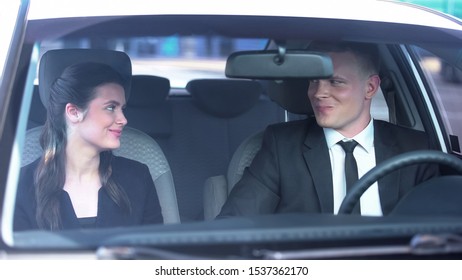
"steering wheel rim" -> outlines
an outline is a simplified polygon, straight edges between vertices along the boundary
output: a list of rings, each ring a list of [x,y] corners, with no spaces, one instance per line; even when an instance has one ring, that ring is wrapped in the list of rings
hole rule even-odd
[[[453,155],[434,150],[422,150],[418,151],[407,152],[388,159],[377,165],[369,171],[363,176],[352,186],[351,191],[347,193],[343,200],[339,209],[338,214],[351,214],[354,207],[357,203],[364,192],[375,182],[391,172],[404,167],[420,163],[433,163],[445,165],[452,168],[461,175],[462,173],[462,160]]]

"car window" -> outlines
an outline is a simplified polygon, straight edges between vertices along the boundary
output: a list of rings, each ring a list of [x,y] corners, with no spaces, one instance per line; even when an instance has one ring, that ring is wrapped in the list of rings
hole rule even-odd
[[[0,147],[13,155],[3,153],[1,158],[10,168],[0,168],[0,182],[8,182],[6,192],[0,185],[1,229],[0,255],[29,253],[37,255],[84,253],[95,259],[262,259],[397,258],[460,257],[461,223],[461,137],[462,79],[460,65],[461,23],[434,12],[391,1],[364,1],[364,9],[345,9],[351,5],[344,1],[332,5],[322,1],[308,9],[300,9],[299,2],[292,0],[276,7],[251,1],[243,8],[232,0],[226,5],[211,3],[191,9],[172,0],[160,6],[147,1],[141,5],[114,3],[103,8],[97,5],[88,10],[50,9],[43,15],[36,7],[24,33],[12,48],[18,52],[12,61],[8,91],[0,97],[6,102],[0,120]],[[69,64],[76,68],[80,60],[109,64],[117,72],[95,89],[59,91],[63,83],[76,80],[57,78]],[[70,178],[87,180],[93,191],[87,196],[67,193],[64,163],[71,164],[67,154],[80,158],[86,155],[94,176]],[[369,97],[349,98],[348,93],[351,88],[374,95],[369,114],[348,114],[333,120],[341,126],[352,119],[364,121],[361,132],[345,135],[326,117],[344,104],[345,112],[369,106]],[[364,177],[356,183],[356,191],[348,189],[345,180],[345,153],[338,142],[353,140],[361,144],[355,147],[358,165],[350,170]],[[50,94],[56,99],[77,93],[86,93],[92,110],[67,101],[60,103],[66,121],[51,123]],[[313,48],[333,41],[372,48],[374,55],[355,60],[352,54]],[[338,66],[333,61],[362,63],[368,75]],[[48,174],[39,168],[39,158],[46,162],[61,152]],[[228,60],[241,67],[240,76],[225,75]],[[367,215],[349,215],[358,200]],[[231,194],[250,204],[226,204]],[[76,214],[72,198],[84,211],[88,201],[89,211]],[[235,210],[236,217],[227,216],[229,209]],[[342,74],[333,76],[334,69]]]
[[[418,59],[429,88],[433,95],[434,101],[438,108],[437,112],[445,130],[446,136],[449,141],[449,145],[452,152],[461,154],[462,134],[462,124],[460,121],[460,109],[462,105],[462,100],[461,96],[462,90],[462,70],[458,68],[448,61],[420,48],[415,47]]]

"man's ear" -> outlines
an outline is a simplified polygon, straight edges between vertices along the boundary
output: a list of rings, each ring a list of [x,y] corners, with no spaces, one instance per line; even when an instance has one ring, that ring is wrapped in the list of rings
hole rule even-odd
[[[366,85],[367,86],[366,91],[366,98],[371,100],[379,89],[381,81],[379,76],[377,75],[371,75],[368,79]]]
[[[65,109],[65,113],[66,119],[67,119],[72,123],[77,123],[81,121],[83,117],[83,115],[79,108],[75,105],[70,103],[67,103]]]

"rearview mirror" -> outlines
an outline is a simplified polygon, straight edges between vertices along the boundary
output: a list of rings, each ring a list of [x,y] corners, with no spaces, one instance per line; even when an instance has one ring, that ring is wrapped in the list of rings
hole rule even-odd
[[[230,55],[227,60],[225,71],[226,76],[230,78],[270,79],[279,79],[300,78],[317,79],[328,78],[333,75],[333,67],[331,58],[326,54],[315,52],[299,50],[293,50],[282,53],[275,50],[273,51],[248,51],[236,52]]]

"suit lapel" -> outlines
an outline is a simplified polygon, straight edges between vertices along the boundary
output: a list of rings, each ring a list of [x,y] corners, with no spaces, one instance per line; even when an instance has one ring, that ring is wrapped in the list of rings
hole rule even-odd
[[[374,121],[374,141],[376,161],[376,165],[394,156],[399,154],[395,139],[385,122],[378,121]],[[379,192],[383,214],[389,213],[398,200],[399,196],[399,181],[400,171],[390,173],[390,174],[378,180],[378,184]]]
[[[322,213],[333,213],[333,187],[331,166],[329,154],[323,131],[315,122],[310,122],[304,144],[304,150],[303,155],[309,171],[311,175],[315,189],[317,193]]]

